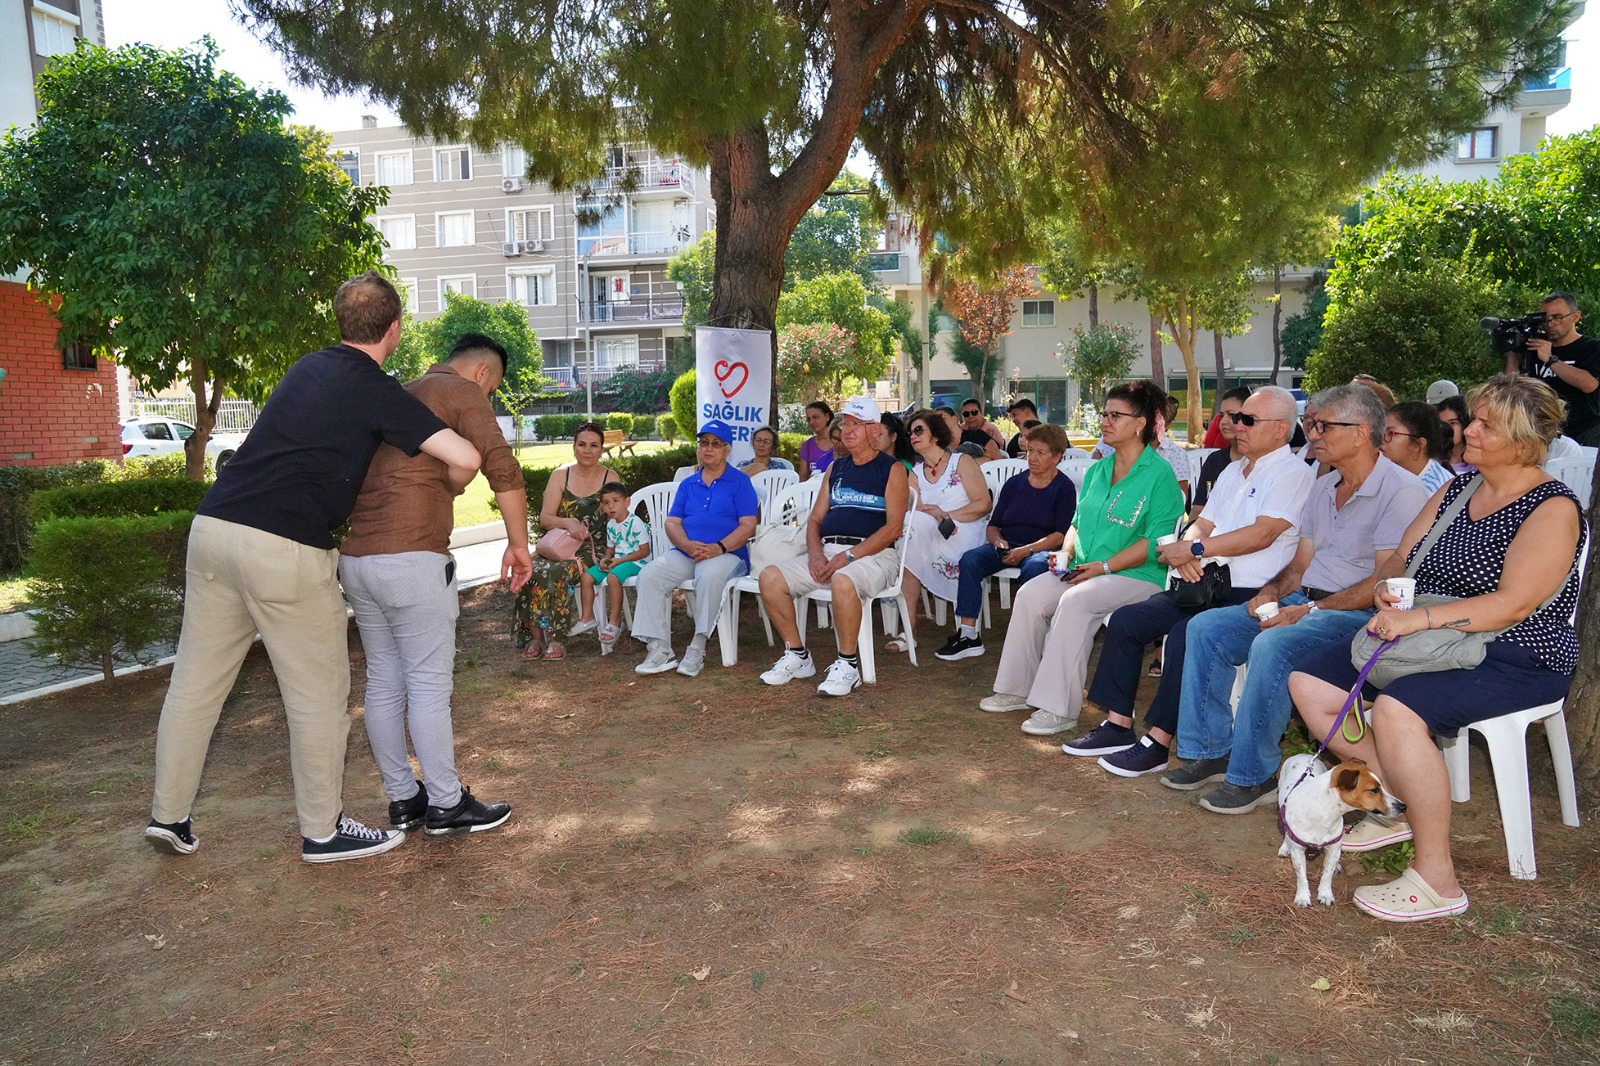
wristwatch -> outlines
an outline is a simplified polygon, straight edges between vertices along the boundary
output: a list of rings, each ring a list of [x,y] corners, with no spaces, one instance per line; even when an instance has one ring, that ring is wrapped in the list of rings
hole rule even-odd
[[[1112,571],[1108,561],[1101,561],[1102,570],[1104,575],[1108,575],[1112,573]]]
[[[1205,551],[1204,545],[1199,539],[1191,542],[1190,548],[1192,555],[1196,558],[1204,557]]]
[[[1320,610],[1319,604],[1315,601],[1308,601],[1308,614],[1316,612]]]
[[[847,548],[846,552],[844,553],[847,561],[852,563],[857,561],[852,548]]]

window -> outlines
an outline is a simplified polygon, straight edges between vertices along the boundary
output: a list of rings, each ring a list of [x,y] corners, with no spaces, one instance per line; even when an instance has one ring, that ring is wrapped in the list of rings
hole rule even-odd
[[[68,54],[74,51],[79,21],[68,12],[47,12],[35,4],[32,13],[32,22],[35,52],[42,57],[51,57]]]
[[[381,152],[375,154],[375,164],[378,184],[388,187],[413,184],[413,166],[411,150],[395,152]]]
[[[419,311],[419,279],[412,277],[401,277],[399,281],[399,287],[403,297],[406,310],[416,315]]]
[[[1023,327],[1050,327],[1055,325],[1055,308],[1053,300],[1022,300]]]
[[[84,370],[93,371],[97,369],[97,360],[93,352],[87,345],[80,342],[73,342],[62,348],[62,364],[64,369],[71,370]]]
[[[452,247],[469,246],[475,243],[474,228],[474,214],[470,211],[460,212],[440,213],[436,215],[436,247]]]
[[[507,241],[554,240],[553,207],[507,210]]]
[[[449,181],[465,181],[471,179],[471,166],[470,149],[462,145],[435,149],[435,180],[440,182]]]
[[[441,310],[448,306],[444,294],[452,292],[465,296],[476,297],[476,275],[462,275],[460,276],[440,276],[439,281]]]
[[[637,365],[639,348],[637,335],[602,338],[594,340],[595,364],[598,369],[615,369]]]
[[[405,215],[403,216],[379,216],[376,220],[377,227],[384,239],[389,250],[407,250],[416,249],[415,216]]]
[[[169,425],[165,422],[152,422],[143,424],[138,427],[145,439],[168,441],[174,439]]]
[[[508,300],[528,307],[539,306],[548,306],[556,304],[554,268],[516,271],[508,274]]]
[[[1458,158],[1465,160],[1475,160],[1492,159],[1498,157],[1498,127],[1484,127],[1469,131],[1461,136],[1459,144]]]
[[[527,153],[524,148],[514,145],[507,145],[502,148],[503,176],[509,178],[525,179],[527,171]]]
[[[346,174],[352,185],[360,185],[359,151],[351,149],[334,149],[331,154],[337,166]]]

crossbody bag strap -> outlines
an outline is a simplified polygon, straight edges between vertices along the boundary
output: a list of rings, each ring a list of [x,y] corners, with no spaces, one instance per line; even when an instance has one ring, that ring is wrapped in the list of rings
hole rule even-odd
[[[1446,529],[1466,506],[1471,497],[1482,483],[1482,477],[1475,472],[1466,486],[1456,498],[1443,510],[1419,545],[1411,561],[1406,568],[1404,576],[1414,578],[1421,564]]]

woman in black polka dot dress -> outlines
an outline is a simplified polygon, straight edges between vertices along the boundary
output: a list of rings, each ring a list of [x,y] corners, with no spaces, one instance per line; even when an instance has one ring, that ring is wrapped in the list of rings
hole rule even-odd
[[[1364,851],[1363,841],[1396,842],[1412,836],[1417,850],[1413,864],[1396,882],[1357,889],[1354,903],[1369,914],[1390,921],[1414,921],[1462,913],[1468,902],[1456,878],[1449,843],[1450,796],[1447,771],[1433,736],[1454,736],[1464,725],[1564,698],[1579,648],[1571,620],[1578,596],[1578,564],[1588,536],[1582,509],[1572,492],[1541,469],[1549,444],[1560,432],[1566,406],[1543,381],[1504,374],[1473,390],[1466,399],[1475,421],[1466,429],[1466,458],[1478,472],[1459,475],[1438,490],[1406,532],[1399,549],[1378,568],[1374,616],[1367,629],[1382,640],[1433,628],[1497,633],[1478,668],[1414,674],[1391,681],[1375,698],[1370,731],[1355,745],[1336,735],[1330,749],[1365,759],[1407,807],[1408,825],[1370,818],[1352,830],[1344,849]],[[1320,736],[1330,728],[1358,674],[1343,643],[1304,661],[1290,680],[1291,695],[1311,731]],[[1401,576],[1424,538],[1451,502],[1470,490],[1472,494],[1416,568],[1417,592],[1460,597],[1447,605],[1401,611],[1384,589],[1383,578]]]

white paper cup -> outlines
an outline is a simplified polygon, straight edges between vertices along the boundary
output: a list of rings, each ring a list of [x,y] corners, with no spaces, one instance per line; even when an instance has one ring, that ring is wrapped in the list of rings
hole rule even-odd
[[[1410,578],[1391,578],[1386,580],[1389,594],[1397,599],[1395,607],[1402,610],[1410,610],[1414,608],[1415,592],[1415,580]]]
[[[1051,552],[1046,559],[1052,572],[1058,575],[1066,573],[1071,567],[1071,561],[1070,556],[1063,552]]]
[[[1260,621],[1264,622],[1273,618],[1279,614],[1279,605],[1274,602],[1269,602],[1261,605],[1255,610],[1255,615]]]
[[[1175,543],[1180,539],[1178,534],[1172,534],[1159,538],[1157,542],[1158,547],[1164,547]]]

